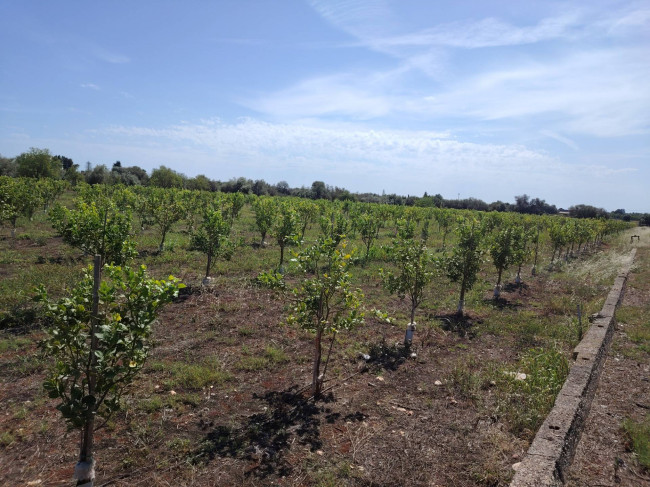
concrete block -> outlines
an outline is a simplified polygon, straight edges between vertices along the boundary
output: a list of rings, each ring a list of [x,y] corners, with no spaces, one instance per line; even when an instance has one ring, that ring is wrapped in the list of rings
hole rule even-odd
[[[575,361],[551,411],[537,433],[526,455],[518,467],[510,487],[557,487],[563,485],[563,475],[571,463],[586,419],[587,418],[602,366],[613,335],[615,310],[622,298],[627,278],[636,250],[632,249],[630,262],[616,279],[598,319],[593,323],[578,346],[574,349],[573,356]]]

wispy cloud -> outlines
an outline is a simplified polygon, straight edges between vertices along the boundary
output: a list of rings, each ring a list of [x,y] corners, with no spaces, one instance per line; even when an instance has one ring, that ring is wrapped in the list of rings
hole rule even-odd
[[[530,44],[553,39],[565,38],[577,35],[575,31],[577,25],[577,15],[566,15],[561,17],[543,19],[538,24],[527,27],[517,27],[495,18],[488,18],[477,21],[461,21],[449,23],[409,34],[367,40],[368,44],[377,49],[384,49],[392,47],[437,46],[474,49],[479,48]]]
[[[433,113],[458,114],[490,120],[519,119],[523,117],[550,116],[558,130],[601,137],[632,135],[646,133],[650,130],[650,91],[646,87],[650,72],[650,64],[639,62],[643,58],[645,50],[640,48],[625,48],[570,53],[561,59],[514,68],[480,73],[467,78],[443,92],[433,95],[427,99],[431,103],[426,109]]]
[[[604,166],[571,166],[543,152],[531,150],[521,145],[479,144],[451,139],[445,134],[423,131],[375,130],[348,127],[343,128],[312,126],[298,123],[276,124],[250,119],[244,119],[232,125],[215,119],[195,124],[188,123],[162,128],[119,126],[110,128],[107,133],[121,138],[146,141],[150,143],[183,147],[193,151],[203,150],[220,160],[253,161],[258,165],[286,170],[291,161],[300,161],[301,170],[315,174],[323,172],[340,177],[363,174],[373,180],[399,181],[420,173],[423,177],[456,177],[463,175],[468,179],[496,178],[499,174],[535,176],[551,173],[564,176],[574,175],[587,170],[592,174],[607,174],[623,169]]]
[[[359,120],[386,119],[406,115],[431,121],[438,126],[448,120],[461,118],[477,122],[494,121],[510,124],[513,130],[518,130],[522,119],[542,130],[605,137],[643,134],[650,131],[650,92],[647,88],[647,81],[650,77],[650,64],[639,61],[646,56],[646,49],[634,47],[570,52],[558,59],[520,61],[506,68],[501,67],[477,72],[459,79],[452,79],[429,88],[414,84],[410,78],[408,65],[385,71],[367,72],[352,72],[307,79],[277,92],[242,101],[244,105],[274,118],[284,120],[308,117],[349,117]]]
[[[120,53],[117,53],[103,47],[95,45],[90,45],[90,52],[97,58],[105,62],[113,64],[122,64],[130,62],[130,58],[127,56]]]
[[[80,85],[82,88],[94,90],[96,91],[100,91],[101,89],[99,86],[93,83],[83,83]]]
[[[367,76],[357,73],[313,78],[304,80],[295,85],[275,93],[249,100],[242,100],[241,103],[255,110],[283,119],[289,119],[313,117],[343,116],[363,120],[384,116],[393,111],[394,101],[391,97],[383,94],[382,90],[373,89],[372,85],[378,83],[374,74]],[[362,80],[367,82],[364,87]]]
[[[540,130],[540,134],[546,137],[553,139],[562,143],[576,151],[580,149],[575,142],[568,138],[554,132],[550,130]]]

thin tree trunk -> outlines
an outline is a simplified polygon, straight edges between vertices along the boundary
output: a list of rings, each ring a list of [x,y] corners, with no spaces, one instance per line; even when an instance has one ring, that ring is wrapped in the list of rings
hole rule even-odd
[[[493,295],[494,299],[498,299],[500,295],[501,283],[502,273],[503,269],[499,269],[498,274],[498,279],[494,289]]]
[[[89,487],[93,486],[95,474],[94,470],[93,447],[95,415],[94,405],[89,410],[82,431],[79,460],[75,468],[75,477],[78,486],[84,485]],[[88,368],[88,395],[92,397],[95,395],[96,377],[94,371],[96,363],[96,357],[97,343],[96,330],[98,325],[99,303],[99,290],[101,279],[101,263],[102,259],[100,255],[95,255],[94,262],[93,300],[92,305],[90,347],[90,354]]]
[[[166,231],[163,231],[162,233],[162,237],[159,246],[159,252],[162,252],[163,250],[164,243],[166,235]]]
[[[312,383],[312,387],[313,395],[316,397],[320,395],[321,389],[320,371],[321,357],[322,353],[321,348],[322,331],[319,324],[319,328],[317,331],[316,336],[314,340],[314,357],[313,366]]]
[[[208,257],[205,277],[208,278],[209,276],[210,271],[212,263],[212,256],[209,252],[207,256]]]
[[[458,304],[457,313],[458,317],[463,315],[463,311],[465,295],[465,282],[464,279],[461,285],[461,289],[460,296]]]
[[[335,340],[336,334],[336,332],[334,332],[331,340],[323,370],[322,376],[324,377],[327,371],[328,365],[330,360],[331,354]]]

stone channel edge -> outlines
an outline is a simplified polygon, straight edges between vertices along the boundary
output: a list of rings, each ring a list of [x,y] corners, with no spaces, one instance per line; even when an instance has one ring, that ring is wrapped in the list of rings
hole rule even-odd
[[[597,387],[599,378],[612,338],[615,326],[615,312],[622,299],[628,275],[636,254],[636,249],[632,249],[629,260],[617,276],[602,309],[597,315],[581,341],[573,351],[573,362],[566,380],[556,399],[554,406],[537,433],[526,455],[518,466],[510,487],[558,487],[564,485],[564,475],[571,463]]]

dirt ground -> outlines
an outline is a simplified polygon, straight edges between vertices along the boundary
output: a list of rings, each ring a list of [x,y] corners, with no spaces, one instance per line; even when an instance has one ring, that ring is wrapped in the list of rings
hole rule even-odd
[[[565,318],[552,308],[568,291],[544,272],[521,289],[507,286],[498,310],[499,321],[471,309],[461,327],[439,313],[441,325],[421,326],[416,335],[413,358],[394,345],[403,340],[404,326],[386,324],[369,316],[366,326],[338,337],[322,400],[314,402],[305,388],[310,376],[312,335],[280,324],[286,315],[286,301],[273,292],[251,285],[251,275],[217,280],[212,290],[189,286],[175,303],[166,308],[154,330],[156,344],[149,361],[126,398],[127,408],[96,433],[97,485],[250,486],[357,486],[362,487],[507,485],[512,475],[512,464],[521,460],[535,431],[514,432],[499,404],[498,383],[487,372],[515,364],[525,350],[548,344],[548,324]],[[47,363],[36,348],[41,331],[27,331],[3,339],[16,341],[0,354],[0,484],[7,485],[69,486],[78,452],[78,433],[67,432],[54,401],[47,399],[41,388]],[[583,442],[575,461],[590,460],[576,471],[586,472],[597,466],[612,470],[614,454],[633,465],[617,427],[635,403],[649,405],[647,357],[643,366],[612,354],[602,380],[610,403],[597,399],[591,411],[613,415],[619,447],[605,460],[595,461],[591,447],[603,450],[613,446],[604,423],[587,426],[606,439],[605,445],[590,447]],[[363,289],[367,297],[380,292],[380,284],[370,279]],[[618,468],[618,475],[632,482],[640,472]],[[606,478],[597,473],[598,483],[586,478],[575,485],[596,485]],[[628,397],[620,395],[620,384],[633,387]],[[404,307],[398,298],[392,298],[387,309]],[[608,286],[600,286],[595,294],[605,296]],[[359,357],[368,352],[370,361]],[[484,301],[491,302],[488,289]]]

